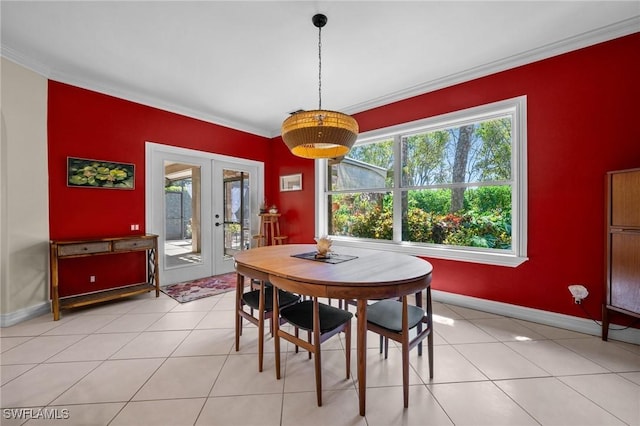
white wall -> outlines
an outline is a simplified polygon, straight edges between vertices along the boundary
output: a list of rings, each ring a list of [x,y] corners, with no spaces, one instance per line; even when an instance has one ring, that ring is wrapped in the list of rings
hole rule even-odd
[[[0,261],[0,326],[9,326],[34,315],[49,311],[49,281],[48,258],[49,224],[47,140],[47,79],[2,57],[0,67]]]

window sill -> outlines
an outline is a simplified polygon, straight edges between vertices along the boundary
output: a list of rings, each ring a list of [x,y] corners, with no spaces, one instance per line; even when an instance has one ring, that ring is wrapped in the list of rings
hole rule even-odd
[[[333,247],[354,247],[397,252],[405,254],[430,258],[459,261],[509,267],[516,267],[527,261],[529,257],[523,257],[510,254],[506,254],[473,250],[459,250],[435,247],[427,247],[408,244],[398,244],[390,242],[381,242],[369,240],[360,240],[356,241],[345,238],[332,236]]]

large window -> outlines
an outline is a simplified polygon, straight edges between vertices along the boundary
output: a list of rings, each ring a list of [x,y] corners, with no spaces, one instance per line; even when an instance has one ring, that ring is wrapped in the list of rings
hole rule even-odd
[[[337,245],[358,245],[442,258],[514,266],[526,261],[526,97],[521,97],[467,110],[363,134],[346,158],[337,163],[319,161],[317,169],[319,201],[318,235],[330,235]]]

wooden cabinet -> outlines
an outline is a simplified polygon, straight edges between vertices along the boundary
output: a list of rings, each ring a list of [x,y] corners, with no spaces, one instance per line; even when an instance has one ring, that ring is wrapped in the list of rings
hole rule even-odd
[[[609,325],[609,312],[614,311],[640,318],[640,168],[606,173],[606,265],[605,288],[606,298],[603,311],[602,339],[607,341]]]
[[[148,234],[146,235],[70,241],[50,241],[50,272],[52,299],[52,309],[54,320],[59,320],[61,310],[73,308],[131,296],[155,290],[157,298],[160,292],[157,247],[157,235]],[[59,297],[59,288],[65,284],[59,282],[58,266],[60,259],[94,256],[101,256],[132,252],[146,251],[147,282],[125,285],[111,289],[65,297]]]

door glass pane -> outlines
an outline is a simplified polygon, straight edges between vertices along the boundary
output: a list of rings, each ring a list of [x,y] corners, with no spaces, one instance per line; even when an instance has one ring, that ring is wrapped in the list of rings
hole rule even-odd
[[[165,161],[164,165],[165,189],[165,268],[187,266],[202,263],[201,248],[202,239],[201,230],[201,166]]]
[[[224,256],[232,256],[237,252],[246,249],[250,247],[250,181],[249,173],[240,171],[224,169],[223,172],[224,196]]]

